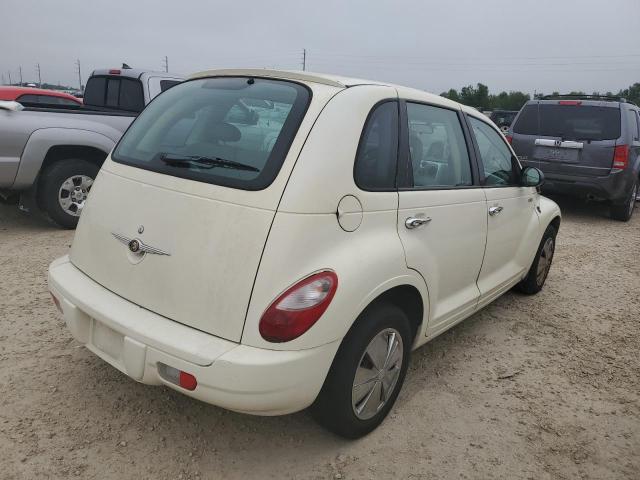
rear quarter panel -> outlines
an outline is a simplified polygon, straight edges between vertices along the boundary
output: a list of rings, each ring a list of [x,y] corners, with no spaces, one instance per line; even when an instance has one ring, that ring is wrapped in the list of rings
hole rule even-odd
[[[324,108],[308,137],[286,187],[267,241],[254,287],[241,343],[258,347],[282,350],[290,350],[311,348],[341,339],[367,305],[382,293],[395,286],[412,285],[419,291],[423,299],[424,312],[429,312],[427,287],[420,275],[407,268],[403,248],[397,233],[398,192],[367,192],[358,188],[353,179],[354,161],[364,123],[373,106],[381,100],[398,98],[395,88],[378,86],[358,86],[341,91]],[[335,271],[338,277],[338,289],[328,309],[311,329],[300,337],[285,343],[269,343],[260,337],[259,320],[270,303],[295,283],[313,273],[327,269]],[[338,202],[348,194],[358,199],[363,209],[361,224],[354,232],[347,232],[340,227],[337,217]]]

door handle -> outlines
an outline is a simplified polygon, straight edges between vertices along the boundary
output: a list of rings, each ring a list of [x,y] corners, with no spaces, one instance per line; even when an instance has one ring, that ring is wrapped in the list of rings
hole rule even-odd
[[[494,207],[490,207],[488,211],[489,213],[489,215],[494,216],[500,213],[503,209],[503,207],[501,206],[492,206]]]
[[[407,229],[414,229],[430,222],[432,218],[428,217],[423,218],[417,217],[408,217],[405,221],[405,225]]]

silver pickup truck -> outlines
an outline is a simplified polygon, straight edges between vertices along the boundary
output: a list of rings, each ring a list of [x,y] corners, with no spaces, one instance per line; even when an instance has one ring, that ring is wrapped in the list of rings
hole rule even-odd
[[[75,227],[94,179],[107,155],[139,112],[158,94],[183,80],[180,76],[165,73],[122,68],[116,69],[95,70],[87,82],[82,107],[8,102],[0,101],[0,196],[5,198],[20,194],[20,204],[26,208],[37,207],[59,225],[66,228]]]

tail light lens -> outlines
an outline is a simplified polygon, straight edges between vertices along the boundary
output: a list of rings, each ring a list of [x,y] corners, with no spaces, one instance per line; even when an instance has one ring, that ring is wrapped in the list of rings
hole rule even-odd
[[[513,141],[513,137],[510,135],[505,135],[505,137],[508,143],[511,144],[512,144]]]
[[[629,145],[621,145],[615,147],[614,151],[613,162],[613,169],[623,169],[628,166],[629,158]]]
[[[336,291],[338,284],[337,275],[331,271],[323,271],[302,280],[290,288],[276,299],[267,309],[262,316],[259,323],[259,330],[261,335],[266,341],[279,343],[292,340],[302,335],[314,325],[328,307]]]

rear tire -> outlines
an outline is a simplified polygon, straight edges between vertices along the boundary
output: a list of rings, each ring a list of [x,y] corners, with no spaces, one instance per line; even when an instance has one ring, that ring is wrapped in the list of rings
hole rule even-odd
[[[625,222],[629,221],[633,214],[637,197],[638,196],[639,184],[638,180],[636,180],[631,188],[628,196],[626,201],[622,204],[618,205],[612,205],[610,209],[611,217],[616,220]]]
[[[369,307],[362,313],[341,344],[321,391],[311,408],[311,413],[320,424],[329,430],[343,437],[353,439],[364,436],[376,428],[384,419],[392,407],[402,386],[407,369],[413,337],[409,321],[405,313],[393,304],[379,303]],[[385,350],[389,345],[394,348]]]
[[[54,163],[46,168],[41,174],[38,191],[38,203],[42,209],[55,223],[64,228],[71,229],[76,227],[87,196],[96,177],[100,167],[88,161],[79,159],[65,159]]]
[[[543,287],[549,272],[555,251],[555,243],[557,234],[557,230],[553,225],[549,225],[545,231],[542,238],[534,260],[527,275],[515,288],[521,292],[530,295],[538,293]]]

